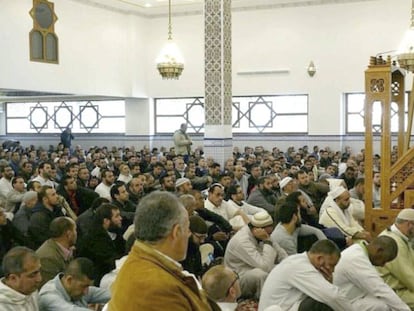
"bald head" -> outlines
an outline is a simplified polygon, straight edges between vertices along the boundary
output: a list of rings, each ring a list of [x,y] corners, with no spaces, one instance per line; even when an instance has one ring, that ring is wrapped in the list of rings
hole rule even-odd
[[[235,302],[240,294],[240,289],[239,284],[237,284],[238,277],[232,270],[227,267],[223,265],[217,265],[208,270],[203,276],[202,281],[202,286],[206,291],[208,296],[215,301],[220,302]]]
[[[374,266],[384,266],[386,263],[395,259],[398,253],[398,248],[397,244],[394,239],[387,236],[380,236],[374,239],[373,239],[371,243],[367,245],[368,255],[371,262]]]

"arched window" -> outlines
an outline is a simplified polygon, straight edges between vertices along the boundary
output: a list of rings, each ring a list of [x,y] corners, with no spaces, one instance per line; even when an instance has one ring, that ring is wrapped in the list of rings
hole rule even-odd
[[[58,63],[58,38],[54,31],[54,25],[57,20],[57,17],[54,11],[54,4],[45,0],[33,0],[33,7],[30,12],[30,14],[33,20],[33,28],[29,34],[30,40],[30,57],[31,61],[35,61],[53,63]]]

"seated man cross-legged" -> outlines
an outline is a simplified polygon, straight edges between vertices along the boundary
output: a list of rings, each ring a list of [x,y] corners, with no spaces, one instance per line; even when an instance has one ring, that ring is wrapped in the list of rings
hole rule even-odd
[[[237,232],[230,240],[225,253],[224,260],[225,265],[237,273],[240,277],[241,292],[243,298],[251,298],[258,299],[263,285],[269,273],[276,264],[287,257],[287,253],[275,242],[272,242],[270,237],[273,227],[273,221],[270,215],[266,212],[259,212],[253,216],[250,223]]]

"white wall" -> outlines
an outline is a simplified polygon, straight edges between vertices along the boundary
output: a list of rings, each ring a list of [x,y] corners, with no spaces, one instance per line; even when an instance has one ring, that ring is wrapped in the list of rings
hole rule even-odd
[[[376,0],[372,1],[280,9],[233,12],[232,20],[233,42],[233,95],[286,94],[309,93],[309,135],[343,135],[342,93],[364,91],[364,73],[371,55],[395,49],[409,25],[411,0]],[[28,34],[32,27],[32,20],[28,13],[32,6],[32,0],[7,1],[0,11],[0,69],[0,88],[10,88],[96,95],[107,95],[139,98],[204,96],[204,23],[202,15],[184,16],[172,16],[173,36],[185,58],[185,69],[180,80],[162,80],[155,68],[155,59],[167,38],[168,17],[150,19],[105,10],[69,0],[54,0],[57,15],[56,32],[59,38],[60,65],[29,62]],[[147,101],[129,102],[127,118],[127,135],[151,135],[151,109],[141,110]],[[289,67],[289,74],[241,76],[236,73],[241,70],[271,70]],[[318,71],[313,78],[308,77],[305,69],[312,59]]]
[[[344,134],[342,120],[342,97],[344,92],[364,92],[364,72],[369,62],[369,57],[380,52],[396,49],[409,25],[411,0],[379,0],[377,1],[265,10],[232,12],[233,95],[284,94],[309,93],[309,135],[333,135]],[[155,97],[204,95],[203,17],[201,16],[173,17],[173,34],[186,59],[186,67],[179,81],[167,82],[160,80],[155,70],[148,69],[149,95]],[[151,23],[151,41],[148,47],[148,55],[156,55],[161,45],[160,37],[164,39],[166,31],[163,19],[153,19]],[[290,72],[285,74],[242,76],[237,75],[237,71],[251,71],[280,69],[289,68]],[[306,68],[312,59],[317,67],[317,74],[312,79],[307,75]]]
[[[32,19],[28,13],[32,7],[32,0],[19,0],[6,2],[0,11],[0,66],[1,70],[0,81],[0,88],[21,89],[94,95],[131,96],[140,97],[145,96],[145,67],[141,62],[145,57],[145,45],[147,32],[143,28],[145,24],[142,18],[116,13],[67,0],[53,0],[58,20],[55,25],[55,31],[59,39],[59,65],[34,62],[29,61],[29,33],[32,28]]]

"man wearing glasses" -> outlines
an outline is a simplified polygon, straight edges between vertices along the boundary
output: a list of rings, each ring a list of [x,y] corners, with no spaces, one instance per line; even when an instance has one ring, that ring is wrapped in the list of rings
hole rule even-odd
[[[189,218],[191,235],[188,240],[188,244],[187,253],[185,260],[180,262],[185,270],[195,275],[200,278],[205,270],[203,268],[201,259],[200,246],[204,242],[207,237],[207,224],[200,216],[194,215]]]
[[[211,299],[218,303],[222,311],[232,311],[236,310],[237,306],[237,300],[241,294],[240,284],[239,279],[239,275],[233,271],[229,268],[222,265],[217,265],[208,270],[203,276],[202,281],[202,287],[206,292],[210,299]]]

